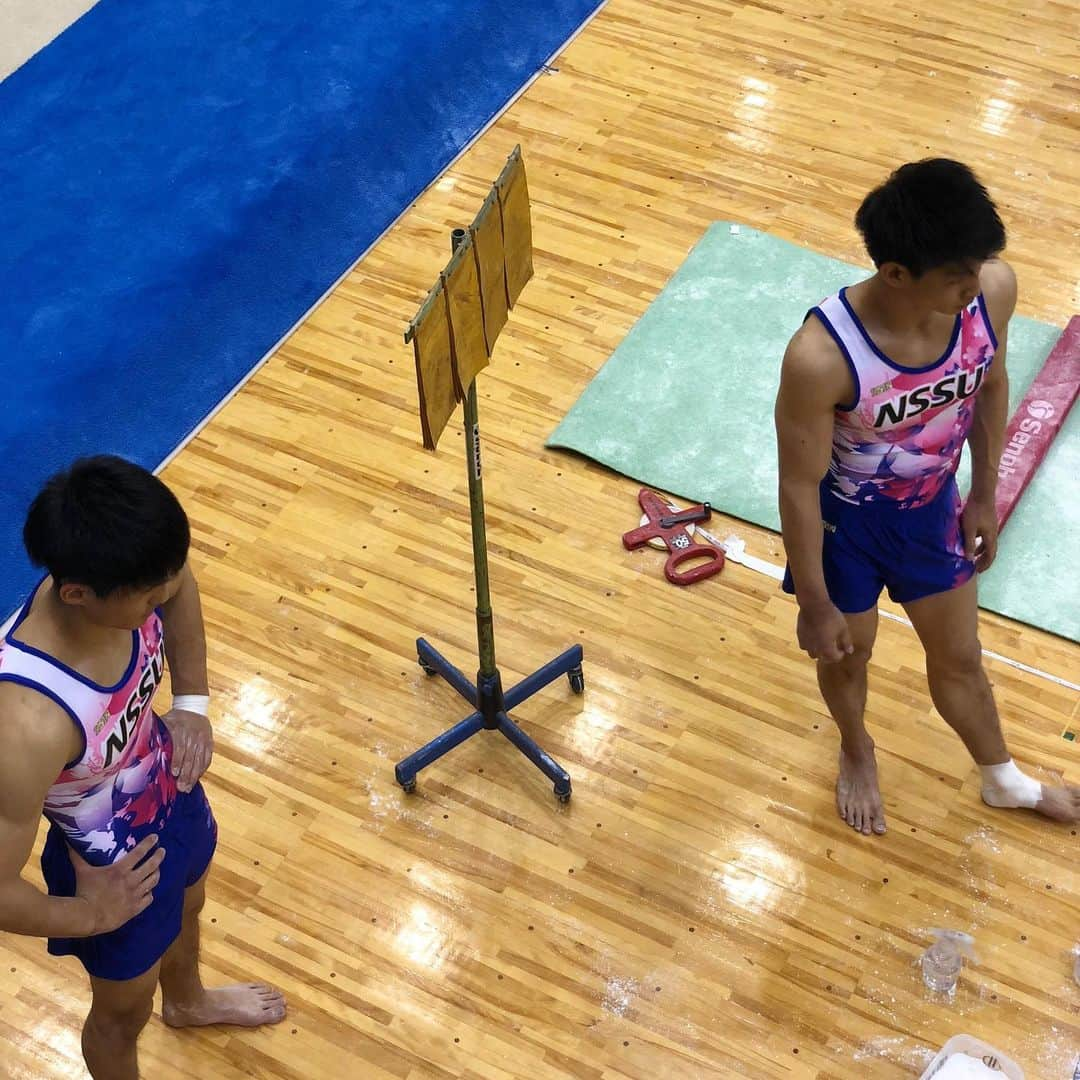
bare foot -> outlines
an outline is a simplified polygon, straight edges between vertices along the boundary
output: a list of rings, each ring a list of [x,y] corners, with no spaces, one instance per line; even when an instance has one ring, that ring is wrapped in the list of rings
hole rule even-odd
[[[884,812],[878,784],[876,762],[872,746],[868,753],[860,755],[847,754],[842,748],[839,759],[839,774],[836,787],[836,802],[839,815],[853,828],[865,835],[886,833]]]
[[[163,1018],[166,1024],[173,1027],[216,1025],[230,1025],[252,1027],[279,1022],[286,1016],[285,997],[278,991],[263,984],[244,984],[204,990],[203,996],[192,1003],[181,1006],[165,1003],[163,1007]]]
[[[1072,786],[1052,787],[1042,784],[1042,796],[1035,808],[1036,812],[1057,821],[1069,823],[1080,821],[1080,787]]]

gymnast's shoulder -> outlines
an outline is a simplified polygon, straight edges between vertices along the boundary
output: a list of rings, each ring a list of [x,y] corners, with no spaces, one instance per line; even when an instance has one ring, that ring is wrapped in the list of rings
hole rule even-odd
[[[979,276],[980,288],[984,297],[995,330],[1003,329],[1014,312],[1017,301],[1017,278],[1010,264],[1001,258],[994,258],[983,263]]]
[[[837,343],[821,321],[809,316],[792,337],[785,351],[782,367],[782,386],[790,392],[813,388],[815,399],[822,393],[833,401],[847,401],[851,396],[852,380],[848,365]]]

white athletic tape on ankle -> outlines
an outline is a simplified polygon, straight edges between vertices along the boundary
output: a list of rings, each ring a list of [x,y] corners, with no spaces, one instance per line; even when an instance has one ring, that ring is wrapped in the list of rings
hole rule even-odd
[[[979,766],[982,777],[982,798],[988,804],[995,807],[1012,808],[1035,808],[1042,796],[1042,784],[1021,772],[1012,758],[1007,762],[999,765]]]
[[[207,717],[210,699],[208,695],[175,695],[172,702],[172,709],[192,712]]]

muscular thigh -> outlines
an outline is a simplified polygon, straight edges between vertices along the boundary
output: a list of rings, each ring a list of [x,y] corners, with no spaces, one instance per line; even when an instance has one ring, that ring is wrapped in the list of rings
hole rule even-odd
[[[201,877],[192,885],[185,889],[183,911],[185,916],[201,911],[205,903],[205,890],[211,867],[207,867]]]
[[[874,607],[866,611],[853,614],[844,614],[846,619],[857,654],[865,654],[863,659],[868,659],[875,643],[878,626],[878,609]]]
[[[155,964],[146,972],[136,978],[124,980],[112,980],[90,976],[92,996],[92,1011],[100,1020],[119,1022],[128,1021],[131,1017],[149,1016],[159,976],[160,962]]]
[[[978,637],[977,581],[973,578],[963,585],[904,605],[905,610],[913,625],[925,650],[929,664],[967,665],[981,663],[981,649]]]

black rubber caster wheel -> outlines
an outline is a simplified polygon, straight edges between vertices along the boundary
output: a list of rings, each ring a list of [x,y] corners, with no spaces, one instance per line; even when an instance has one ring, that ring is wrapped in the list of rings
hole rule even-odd
[[[567,676],[571,690],[575,694],[579,694],[583,693],[585,686],[585,681],[582,668],[579,666],[569,671]]]
[[[405,794],[412,794],[416,789],[417,783],[415,779],[401,784],[402,789]]]
[[[433,676],[437,674],[436,669],[432,667],[422,659],[418,657],[418,664],[427,676]]]
[[[559,803],[564,804],[568,803],[570,801],[572,793],[571,789],[566,790],[565,792],[560,792],[556,787],[555,794]]]

